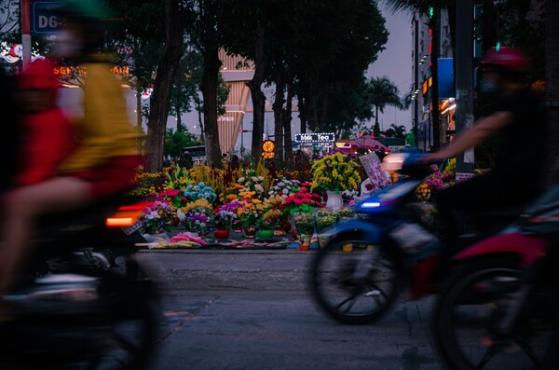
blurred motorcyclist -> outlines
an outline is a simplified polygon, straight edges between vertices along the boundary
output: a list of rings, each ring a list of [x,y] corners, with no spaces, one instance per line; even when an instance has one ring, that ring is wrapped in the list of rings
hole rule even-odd
[[[57,104],[59,82],[53,71],[54,64],[49,60],[35,60],[20,76],[18,95],[26,114],[23,122],[25,139],[22,152],[22,168],[16,176],[16,186],[28,186],[43,182],[55,176],[58,168],[74,149],[74,132],[72,124],[65,116]]]
[[[545,127],[541,102],[530,89],[528,81],[529,63],[527,58],[520,50],[502,46],[498,51],[495,47],[489,51],[482,62],[480,92],[496,102],[493,113],[478,120],[473,126],[460,133],[450,144],[438,151],[427,156],[426,161],[437,161],[453,157],[484,142],[491,137],[497,136],[500,141],[495,166],[490,173],[458,184],[439,193],[437,198],[441,219],[448,223],[443,231],[449,239],[455,238],[459,232],[456,222],[448,222],[455,217],[454,211],[479,212],[509,208],[527,203],[539,194],[542,189],[543,167],[545,155]]]
[[[61,10],[64,19],[62,29],[56,40],[55,50],[58,57],[68,61],[78,63],[86,72],[84,84],[83,107],[84,117],[76,125],[77,148],[60,166],[56,177],[38,184],[19,188],[9,194],[6,204],[6,219],[4,233],[5,242],[0,260],[0,295],[10,287],[15,274],[25,255],[25,250],[30,241],[33,222],[38,216],[54,212],[62,212],[78,208],[104,198],[121,193],[133,184],[136,167],[141,163],[137,145],[137,133],[131,125],[128,119],[125,100],[119,81],[111,72],[111,65],[107,56],[99,53],[104,41],[104,24],[102,20],[108,16],[108,12],[100,2],[92,0],[64,0]]]

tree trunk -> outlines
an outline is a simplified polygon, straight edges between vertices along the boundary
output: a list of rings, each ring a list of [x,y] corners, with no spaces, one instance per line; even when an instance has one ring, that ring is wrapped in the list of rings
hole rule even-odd
[[[253,126],[251,150],[253,159],[256,162],[260,161],[264,127],[265,111],[265,105],[266,99],[264,94],[261,89],[262,84],[264,81],[266,69],[266,61],[264,51],[264,45],[265,39],[264,28],[259,20],[257,27],[257,38],[255,44],[255,72],[252,80],[247,84],[251,91],[253,106]]]
[[[285,162],[291,162],[293,154],[292,143],[292,132],[291,128],[292,114],[292,107],[294,95],[293,90],[293,83],[289,82],[287,85],[287,97],[285,110],[282,115],[283,121],[283,127],[285,154]]]
[[[180,104],[177,100],[175,103],[176,115],[176,130],[178,131],[182,131],[183,129],[182,122],[182,118]]]
[[[431,66],[432,76],[431,98],[432,104],[432,109],[431,113],[432,117],[433,139],[433,149],[436,150],[440,147],[441,139],[440,117],[439,100],[438,73],[438,60],[440,52],[440,8],[436,8],[433,17],[431,21],[432,35]]]
[[[546,7],[546,85],[547,115],[547,121],[549,136],[548,148],[550,168],[546,182],[548,185],[556,182],[559,178],[559,81],[559,2],[555,0],[546,0]]]
[[[218,108],[217,93],[219,69],[221,65],[218,54],[218,49],[217,45],[207,45],[203,53],[203,71],[201,83],[201,87],[204,103],[204,124],[205,142],[207,161],[211,167],[221,168],[222,164],[221,152],[219,140],[218,121]]]
[[[285,73],[282,67],[278,67],[275,77],[275,83],[276,87],[275,96],[273,107],[274,115],[274,127],[275,155],[275,159],[278,164],[283,161],[283,122],[285,93],[286,84]]]
[[[380,137],[380,132],[379,115],[379,107],[377,106],[375,106],[375,122],[373,130],[374,136],[375,137],[377,138]]]
[[[165,5],[165,16],[166,20],[165,31],[165,45],[161,61],[159,63],[153,93],[151,98],[150,111],[148,125],[148,133],[147,146],[149,153],[147,167],[149,171],[157,171],[161,169],[163,160],[164,150],[164,140],[169,109],[170,101],[169,101],[172,85],[176,75],[182,50],[182,44],[183,38],[181,17],[179,11],[179,0],[166,0]]]
[[[299,117],[300,119],[300,133],[306,133],[307,127],[308,113],[307,115],[308,110],[307,106],[308,106],[306,101],[303,97],[299,95],[298,98]]]

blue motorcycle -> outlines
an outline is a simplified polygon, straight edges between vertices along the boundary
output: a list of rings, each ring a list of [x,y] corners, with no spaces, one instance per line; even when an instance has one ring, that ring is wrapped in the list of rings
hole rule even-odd
[[[425,204],[418,201],[415,192],[417,188],[431,173],[429,165],[419,165],[421,156],[416,154],[397,154],[386,157],[384,164],[394,170],[399,169],[402,176],[400,181],[373,194],[358,203],[354,209],[356,218],[339,223],[321,234],[321,238],[328,240],[312,259],[310,270],[310,288],[316,302],[329,315],[340,322],[350,324],[360,324],[378,321],[392,307],[404,285],[408,285],[411,298],[418,298],[431,292],[438,266],[440,243],[432,227],[425,219]]]

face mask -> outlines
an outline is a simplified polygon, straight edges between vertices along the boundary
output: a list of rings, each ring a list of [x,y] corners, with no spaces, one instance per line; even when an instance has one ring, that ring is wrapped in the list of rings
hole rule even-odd
[[[70,58],[74,57],[79,54],[81,48],[79,40],[76,39],[75,35],[71,32],[63,30],[57,34],[55,44],[55,54],[60,58]]]
[[[485,94],[496,94],[500,91],[499,86],[494,80],[481,80],[480,83],[480,91]]]

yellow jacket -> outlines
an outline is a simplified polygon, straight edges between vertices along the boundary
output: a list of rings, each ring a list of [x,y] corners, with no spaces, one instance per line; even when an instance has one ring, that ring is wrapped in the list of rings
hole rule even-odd
[[[139,154],[137,140],[139,136],[137,131],[132,126],[128,118],[124,93],[118,80],[111,72],[111,64],[102,61],[98,63],[89,63],[84,65],[87,72],[84,83],[84,93],[83,97],[84,117],[76,126],[78,147],[62,165],[60,170],[70,172],[90,169],[102,164],[113,157],[135,155]]]

